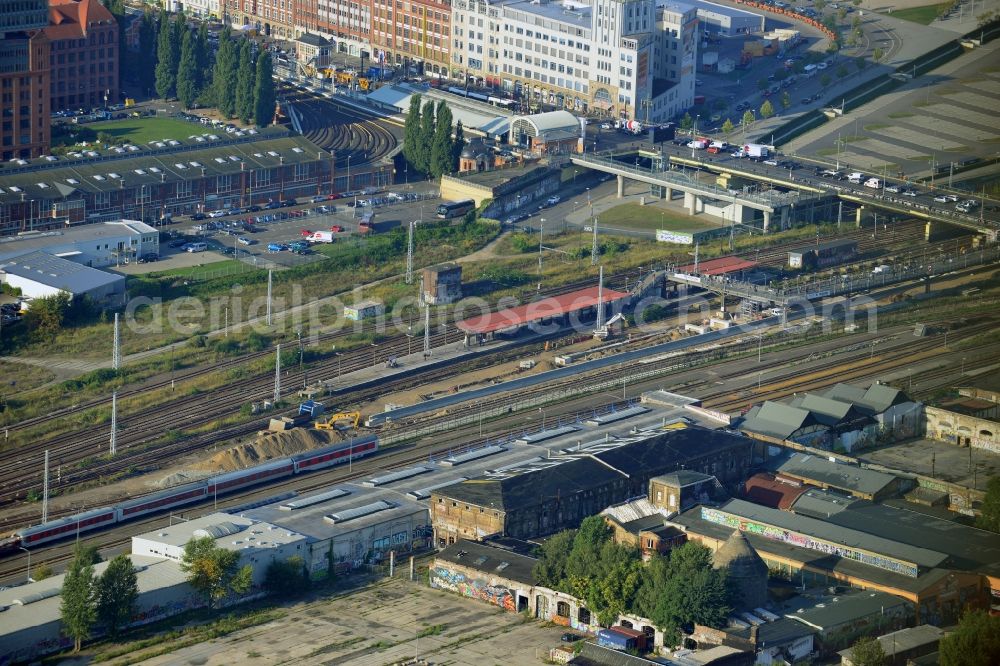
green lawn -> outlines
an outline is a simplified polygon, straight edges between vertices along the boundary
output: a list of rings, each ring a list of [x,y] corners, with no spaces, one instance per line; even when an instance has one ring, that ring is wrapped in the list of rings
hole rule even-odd
[[[207,131],[204,126],[186,121],[170,118],[146,117],[85,124],[85,126],[97,133],[104,133],[121,138],[135,144],[142,144],[152,141],[170,139],[182,141],[194,134],[201,134]]]
[[[717,226],[674,211],[661,206],[651,205],[642,206],[635,203],[626,203],[600,213],[598,223],[601,227],[605,226],[622,229],[653,231],[659,229],[688,232],[697,232],[717,228]]]
[[[951,5],[950,1],[945,3],[941,3],[892,11],[890,15],[893,17],[918,23],[925,25],[929,25],[944,9]]]

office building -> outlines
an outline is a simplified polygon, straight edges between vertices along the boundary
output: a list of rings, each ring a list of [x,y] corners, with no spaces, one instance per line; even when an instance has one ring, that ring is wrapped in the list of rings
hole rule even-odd
[[[104,107],[118,102],[120,97],[119,82],[118,24],[112,14],[97,0],[50,0],[50,22],[44,31],[50,42],[50,60],[51,76],[50,93],[52,110]]]
[[[48,6],[44,0],[25,0],[21,2],[6,2],[0,5],[0,161],[37,157],[49,151],[50,142],[50,60],[49,41],[42,29],[48,24]]]
[[[373,0],[371,41],[373,64],[383,64],[387,66],[400,66],[410,73],[435,78],[449,78],[451,65],[450,53],[451,39],[452,6],[450,2],[438,0],[413,0],[400,2],[391,0]]]

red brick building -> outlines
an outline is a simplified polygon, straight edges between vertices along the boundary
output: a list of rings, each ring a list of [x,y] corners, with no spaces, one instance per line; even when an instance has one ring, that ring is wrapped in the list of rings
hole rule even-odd
[[[450,60],[451,4],[449,0],[372,0],[372,27],[371,36],[373,64],[377,64],[383,51],[385,65],[399,65],[415,67],[426,75],[436,77],[448,77]]]
[[[51,110],[103,107],[119,101],[119,74],[118,25],[111,13],[97,0],[50,0],[50,24],[44,30],[51,43],[50,56],[51,78]]]
[[[0,3],[0,157],[4,161],[36,157],[48,151],[50,138],[49,83],[49,43],[42,30],[47,22],[47,8],[44,0],[25,0]]]

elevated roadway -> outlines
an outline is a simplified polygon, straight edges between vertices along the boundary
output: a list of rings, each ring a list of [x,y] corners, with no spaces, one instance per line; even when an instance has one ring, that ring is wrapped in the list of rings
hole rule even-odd
[[[625,179],[650,184],[652,194],[671,200],[676,190],[683,193],[685,206],[691,216],[703,211],[705,201],[712,200],[734,207],[733,218],[737,223],[746,223],[754,217],[748,211],[762,211],[763,229],[769,231],[773,222],[780,222],[780,229],[790,225],[797,210],[812,210],[821,203],[847,202],[856,207],[855,222],[860,225],[864,212],[877,210],[923,220],[927,223],[927,238],[932,236],[931,224],[946,224],[961,227],[984,235],[991,241],[996,241],[1000,218],[995,210],[989,210],[981,198],[979,208],[967,213],[956,210],[954,201],[933,201],[939,190],[924,190],[912,183],[888,180],[880,190],[842,180],[830,180],[818,177],[815,166],[806,166],[793,162],[785,168],[732,157],[729,153],[715,155],[663,143],[654,150],[605,151],[570,156],[573,164],[617,176],[619,196],[623,196]],[[696,169],[756,182],[776,189],[754,192],[749,189],[727,189],[714,184],[699,182],[689,174],[675,167]],[[885,186],[894,184],[910,190],[916,195],[911,197],[886,191]]]

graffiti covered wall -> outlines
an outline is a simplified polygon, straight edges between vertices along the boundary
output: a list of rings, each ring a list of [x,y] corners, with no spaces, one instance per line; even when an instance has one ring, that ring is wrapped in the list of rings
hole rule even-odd
[[[510,612],[517,612],[517,602],[516,589],[510,580],[492,578],[488,579],[471,572],[467,572],[455,567],[450,568],[437,564],[429,570],[429,578],[431,587],[451,591],[466,597],[477,599],[500,607]]]

